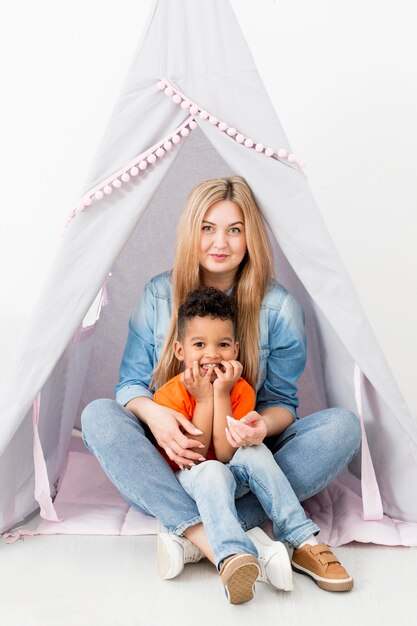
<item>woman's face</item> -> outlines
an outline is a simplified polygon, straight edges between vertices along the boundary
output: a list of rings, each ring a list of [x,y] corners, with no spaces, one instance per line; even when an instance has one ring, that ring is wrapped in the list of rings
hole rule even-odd
[[[243,212],[235,202],[228,200],[220,200],[212,205],[205,213],[202,223],[200,236],[199,263],[207,285],[211,279],[226,279],[232,284],[238,268],[246,253],[246,238]]]

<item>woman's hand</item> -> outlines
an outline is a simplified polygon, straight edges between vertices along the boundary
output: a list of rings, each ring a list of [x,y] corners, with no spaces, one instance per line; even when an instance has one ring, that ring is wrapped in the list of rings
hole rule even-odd
[[[230,393],[230,391],[241,376],[243,369],[242,364],[236,360],[232,360],[228,361],[221,361],[224,371],[221,370],[217,365],[214,369],[218,377],[213,381],[213,386],[216,392]]]
[[[226,437],[230,445],[235,448],[242,447],[252,446],[261,444],[266,436],[267,432],[267,426],[265,421],[261,415],[255,411],[251,411],[243,419],[237,420],[227,415],[228,428],[226,428]]]
[[[181,469],[195,465],[194,461],[198,462],[206,460],[201,453],[194,452],[189,448],[205,448],[199,441],[190,438],[182,432],[181,428],[191,435],[201,435],[202,431],[194,427],[192,423],[188,420],[180,413],[174,410],[155,403],[154,404],[152,411],[147,418],[147,423],[159,446],[163,448],[169,458],[179,465]]]

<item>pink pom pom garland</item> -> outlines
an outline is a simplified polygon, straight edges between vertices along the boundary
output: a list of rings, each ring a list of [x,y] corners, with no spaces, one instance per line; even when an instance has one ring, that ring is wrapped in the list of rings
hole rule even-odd
[[[187,137],[191,131],[197,127],[197,123],[194,118],[198,116],[201,120],[206,120],[221,131],[226,133],[230,138],[247,148],[252,149],[270,158],[285,160],[289,163],[295,163],[301,168],[305,167],[305,162],[297,159],[295,155],[282,148],[276,151],[270,146],[265,147],[263,144],[245,136],[237,130],[199,106],[178,90],[166,78],[157,82],[157,88],[167,96],[171,98],[172,102],[191,114],[175,131],[144,152],[138,155],[120,170],[86,193],[69,214],[61,234],[64,234],[67,226],[76,215],[92,205],[93,203],[101,200],[130,181],[132,177],[136,177],[147,169],[149,165],[153,165],[167,153],[180,143],[182,138]]]
[[[173,96],[173,101],[178,104],[183,108],[187,108],[194,115],[198,115],[200,119],[207,120],[212,124],[231,137],[238,143],[243,145],[248,148],[253,148],[259,153],[263,153],[268,157],[276,159],[285,160],[291,164],[295,163],[301,168],[305,167],[305,162],[299,159],[293,154],[288,154],[287,150],[282,148],[276,151],[270,146],[265,146],[261,143],[245,137],[243,134],[223,121],[218,120],[218,118],[200,107],[180,91],[166,79],[163,79],[157,83],[158,89],[163,90],[166,95]]]
[[[197,124],[191,115],[182,124],[166,137],[144,152],[138,155],[121,169],[92,189],[88,191],[69,214],[61,233],[63,236],[68,225],[77,214],[84,211],[87,207],[109,195],[115,190],[119,189],[126,183],[131,182],[131,177],[135,177],[146,170],[149,166],[154,164],[177,145],[180,143],[182,138],[188,136],[191,130],[195,129]],[[166,93],[168,89],[173,89],[167,86],[165,82],[160,81],[157,88]],[[172,96],[174,92],[167,94]],[[190,101],[187,108],[191,106]]]

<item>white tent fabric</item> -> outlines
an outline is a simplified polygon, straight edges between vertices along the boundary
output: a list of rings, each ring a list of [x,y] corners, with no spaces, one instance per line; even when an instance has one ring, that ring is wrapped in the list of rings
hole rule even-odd
[[[386,519],[398,520],[409,529],[407,544],[417,543],[417,499],[414,488],[417,477],[417,429],[392,376],[311,195],[305,175],[291,150],[230,6],[226,0],[155,0],[141,41],[88,176],[81,199],[71,216],[58,254],[39,300],[30,324],[12,362],[0,399],[0,531],[7,530],[36,509],[31,405],[41,391],[39,433],[48,472],[51,494],[55,495],[67,457],[72,429],[87,402],[97,397],[112,397],[127,329],[127,319],[148,277],[171,266],[174,237],[178,215],[191,188],[203,179],[235,173],[247,178],[269,227],[274,245],[278,278],[301,302],[307,317],[308,365],[300,381],[301,416],[327,406],[343,406],[356,412],[353,374],[355,362],[363,372],[363,415]],[[110,271],[109,302],[90,331],[76,333]],[[337,483],[359,492],[360,460],[358,455]],[[146,160],[178,130],[180,142],[165,147],[164,157]],[[173,101],[172,96],[179,93],[196,105],[194,110]],[[175,91],[168,98],[156,83],[166,79]],[[378,542],[378,531],[370,531],[368,540]],[[207,120],[203,110],[216,118]]]

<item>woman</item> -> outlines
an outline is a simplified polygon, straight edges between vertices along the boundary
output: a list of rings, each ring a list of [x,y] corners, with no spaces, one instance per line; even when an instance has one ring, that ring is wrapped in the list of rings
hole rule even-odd
[[[195,503],[185,492],[152,441],[156,440],[171,460],[184,467],[200,461],[199,442],[192,437],[199,434],[183,415],[153,402],[152,388],[157,387],[180,372],[172,346],[176,336],[176,310],[189,292],[201,286],[214,287],[231,294],[237,304],[240,360],[244,365],[243,377],[257,390],[256,411],[248,415],[245,423],[232,424],[230,434],[235,446],[256,445],[264,441],[272,449],[275,459],[287,477],[300,502],[321,491],[356,454],[360,444],[360,427],[357,417],[349,411],[338,408],[328,409],[299,419],[296,412],[298,404],[296,383],[305,366],[306,350],[303,312],[293,297],[272,278],[273,270],[272,256],[261,214],[248,184],[239,176],[202,181],[189,195],[179,225],[174,268],[149,280],[129,323],[129,333],[120,369],[120,381],[116,388],[116,401],[97,400],[87,406],[82,415],[83,438],[123,497],[135,507],[158,518],[169,532],[160,534],[158,541],[159,572],[165,579],[177,575],[187,561],[198,561],[205,554],[212,557]],[[238,515],[246,531],[265,522],[266,515],[252,493],[236,500]],[[276,585],[272,542],[265,540],[257,544],[264,579]],[[326,566],[327,570],[338,567],[335,559]],[[267,425],[267,433],[259,423]]]

